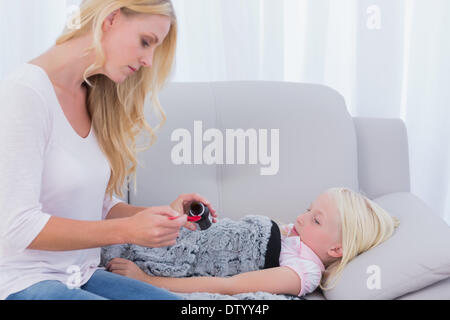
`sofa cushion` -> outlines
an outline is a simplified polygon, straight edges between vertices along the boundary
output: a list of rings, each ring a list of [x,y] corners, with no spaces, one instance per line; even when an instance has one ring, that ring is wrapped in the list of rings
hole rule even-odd
[[[344,97],[334,90],[323,85],[262,81],[241,81],[235,82],[191,83],[169,83],[160,93],[161,104],[167,115],[167,122],[158,133],[158,142],[147,151],[138,154],[139,165],[137,169],[137,193],[133,193],[133,183],[131,183],[130,203],[137,206],[160,205],[170,203],[181,193],[197,192],[206,197],[213,205],[220,216],[238,219],[249,214],[265,215],[275,220],[290,223],[299,213],[304,211],[319,194],[329,187],[344,186],[358,190],[358,162],[355,131],[353,120],[346,108]],[[238,163],[238,142],[234,144],[235,155],[231,157],[226,144],[233,142],[227,136],[227,131],[254,130],[258,135],[256,164],[251,163],[249,153],[256,149],[250,148],[246,137],[244,164]],[[172,153],[179,142],[172,139],[174,133],[181,129],[192,137],[189,145],[191,164],[174,164]],[[212,136],[208,136],[208,132],[222,136],[223,164],[208,164],[205,157],[212,142]],[[262,155],[269,156],[274,149],[271,143],[272,128],[279,130],[279,163],[266,164]],[[149,105],[145,107],[147,121],[153,126],[157,123]],[[261,169],[273,168],[271,174],[262,176]],[[267,142],[260,134],[260,130],[266,130]],[[227,155],[233,160],[228,164]]]
[[[181,130],[188,130],[194,140],[194,121],[201,120],[204,128],[215,127],[216,121],[214,110],[214,97],[209,85],[204,83],[171,83],[165,87],[160,96],[160,101],[168,119],[157,133],[157,142],[148,150],[138,154],[139,165],[137,169],[137,193],[134,192],[134,180],[130,184],[129,200],[131,205],[140,206],[167,205],[182,193],[198,193],[204,196],[218,209],[218,198],[219,192],[216,177],[217,173],[215,165],[207,165],[185,164],[177,165],[174,161],[172,153],[174,146],[178,145],[180,138],[175,135]],[[144,109],[146,119],[152,127],[159,123],[153,112],[150,99]],[[146,145],[148,141],[148,134],[139,135],[138,146]],[[192,157],[195,149],[192,145]]]
[[[247,214],[259,214],[268,216],[277,221],[291,223],[299,213],[304,212],[313,200],[327,188],[342,185],[358,190],[358,161],[355,130],[353,120],[347,110],[344,99],[338,92],[326,86],[309,84],[270,82],[247,82],[217,82],[212,84],[214,94],[218,128],[223,131],[227,129],[267,129],[268,142],[274,129],[279,129],[279,169],[274,175],[262,175],[260,170],[270,166],[259,163],[255,165],[223,165],[218,167],[221,184],[221,203],[222,215],[236,219]],[[270,154],[274,149],[270,142],[267,146]]]
[[[324,296],[328,299],[393,299],[428,286],[450,276],[450,257],[448,245],[450,241],[450,228],[442,219],[433,213],[429,207],[412,193],[392,193],[373,200],[394,216],[400,218],[400,225],[395,231],[392,237],[378,246],[358,256],[351,261],[344,270],[340,279],[334,289],[324,291]]]

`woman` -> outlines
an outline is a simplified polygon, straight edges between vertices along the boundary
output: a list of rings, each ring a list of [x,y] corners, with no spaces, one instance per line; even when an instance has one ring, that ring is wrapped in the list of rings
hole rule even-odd
[[[181,195],[168,206],[146,208],[131,206],[113,197],[113,193],[123,196],[121,188],[127,176],[133,173],[136,179],[136,137],[145,128],[154,143],[155,132],[145,121],[143,107],[146,94],[151,91],[152,104],[161,114],[161,126],[166,118],[156,96],[169,75],[174,58],[177,34],[177,22],[170,0],[84,0],[81,5],[81,26],[77,29],[66,29],[54,46],[42,55],[22,66],[5,79],[0,88],[1,107],[0,136],[3,151],[0,164],[0,299],[177,299],[178,297],[162,289],[105,271],[98,267],[101,247],[112,244],[131,243],[152,247],[160,247],[174,244],[181,226],[194,229],[184,216],[172,220],[168,217],[181,215],[183,202],[195,200],[206,203],[215,218],[215,212],[206,199],[196,194]]]

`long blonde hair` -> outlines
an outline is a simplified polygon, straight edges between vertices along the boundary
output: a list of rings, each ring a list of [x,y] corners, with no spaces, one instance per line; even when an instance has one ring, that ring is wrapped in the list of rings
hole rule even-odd
[[[165,84],[170,74],[175,56],[177,37],[177,21],[173,6],[170,0],[83,0],[80,6],[80,25],[78,29],[66,27],[61,35],[56,41],[57,45],[86,34],[92,31],[93,39],[92,46],[86,49],[86,56],[93,49],[96,54],[96,62],[88,67],[84,72],[83,77],[87,85],[87,105],[94,131],[101,149],[108,159],[111,169],[111,174],[106,191],[111,197],[114,193],[122,197],[122,186],[132,173],[134,177],[134,188],[136,192],[136,182],[137,152],[146,150],[152,146],[156,140],[156,131],[166,122],[166,116],[159,102],[158,93]],[[113,12],[118,9],[127,16],[142,14],[149,14],[164,15],[171,18],[171,26],[168,34],[161,45],[155,49],[152,68],[141,68],[134,74],[118,85],[102,74],[93,75],[88,78],[86,76],[101,68],[105,62],[105,55],[102,48],[101,41],[103,33],[102,28],[103,21]],[[146,121],[144,115],[144,103],[149,92],[151,92],[151,101],[160,122],[154,129]],[[136,148],[136,138],[144,129],[150,134],[150,142],[145,148]]]
[[[342,257],[327,266],[321,281],[320,288],[324,290],[332,289],[335,285],[346,265],[354,258],[358,255],[378,245],[391,237],[396,227],[399,227],[399,220],[391,215],[378,205],[363,195],[346,188],[331,188],[326,190],[327,194],[334,200],[340,213],[340,217],[342,234]]]

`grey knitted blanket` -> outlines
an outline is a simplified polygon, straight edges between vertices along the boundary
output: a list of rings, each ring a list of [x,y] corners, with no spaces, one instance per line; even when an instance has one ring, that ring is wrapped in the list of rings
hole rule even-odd
[[[267,216],[249,215],[237,221],[226,218],[221,219],[206,230],[202,231],[198,230],[192,231],[182,228],[176,244],[170,247],[156,248],[149,248],[131,244],[115,245],[102,248],[100,266],[105,266],[108,261],[117,257],[131,260],[149,275],[173,277],[210,276],[230,276],[245,272],[263,269],[265,261],[265,256],[271,230],[272,222]],[[186,299],[192,300],[203,299],[234,299],[238,300],[283,299],[298,299],[298,297],[286,295],[277,295],[263,292],[245,293],[231,296],[207,293],[191,293],[187,294],[176,293]]]

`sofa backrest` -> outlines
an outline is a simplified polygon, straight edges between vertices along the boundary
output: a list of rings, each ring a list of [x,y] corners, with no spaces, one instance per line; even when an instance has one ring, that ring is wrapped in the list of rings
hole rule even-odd
[[[158,133],[158,140],[151,148],[138,154],[137,190],[134,194],[134,181],[130,182],[129,202],[134,205],[143,206],[170,204],[179,194],[196,192],[208,198],[222,217],[238,218],[248,214],[266,215],[279,222],[292,222],[295,217],[306,210],[309,205],[318,195],[329,187],[344,186],[358,191],[358,162],[354,123],[346,108],[343,97],[335,91],[323,85],[260,81],[244,81],[238,82],[188,83],[169,83],[158,96],[167,116],[167,122]],[[239,154],[236,140],[226,134],[242,128],[241,134],[248,134],[245,148],[246,154]],[[146,119],[153,126],[159,122],[152,112],[149,99],[146,106]],[[189,158],[192,164],[175,164]],[[224,164],[207,164],[222,159]],[[147,140],[142,136],[140,147]],[[231,145],[235,141],[233,157]],[[279,155],[275,154],[278,145]]]

